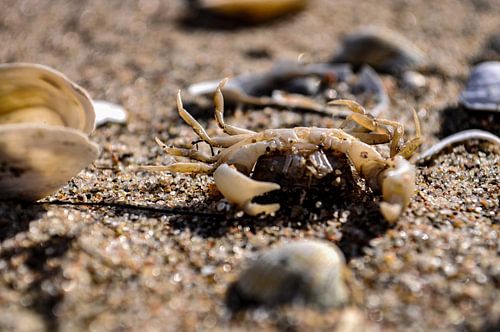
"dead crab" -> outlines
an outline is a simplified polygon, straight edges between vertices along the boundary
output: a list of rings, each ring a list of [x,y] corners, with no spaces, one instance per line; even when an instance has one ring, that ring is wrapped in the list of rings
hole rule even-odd
[[[215,116],[218,125],[226,135],[211,137],[183,106],[180,91],[177,96],[177,106],[180,117],[191,126],[201,140],[213,147],[221,148],[217,155],[204,154],[193,147],[187,148],[169,147],[157,138],[157,143],[170,155],[175,157],[178,162],[165,166],[141,166],[143,170],[180,172],[187,173],[213,173],[216,185],[219,190],[227,200],[236,205],[249,215],[270,214],[279,210],[280,204],[259,204],[251,201],[256,197],[272,191],[280,189],[280,185],[272,182],[257,181],[249,177],[260,157],[277,152],[303,157],[304,165],[313,177],[320,178],[334,171],[327,157],[331,154],[343,154],[348,158],[360,176],[365,179],[369,187],[375,192],[382,193],[381,211],[386,220],[393,222],[397,220],[407,205],[414,192],[415,186],[415,167],[407,160],[420,144],[420,126],[415,111],[414,116],[416,131],[416,137],[401,145],[403,127],[399,123],[382,119],[375,119],[365,112],[363,107],[351,100],[336,100],[331,104],[347,106],[353,113],[344,122],[340,128],[297,127],[286,129],[269,129],[259,132],[239,128],[225,123],[223,117],[223,96],[221,90],[226,80],[219,84],[214,96]],[[390,143],[390,158],[385,158],[369,144]],[[179,157],[188,158],[197,162],[181,162]]]

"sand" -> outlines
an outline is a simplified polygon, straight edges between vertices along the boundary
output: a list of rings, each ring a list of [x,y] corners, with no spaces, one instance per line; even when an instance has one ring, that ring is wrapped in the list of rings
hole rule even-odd
[[[127,125],[110,124],[96,129],[91,138],[102,147],[101,157],[58,192],[39,203],[0,202],[0,330],[38,331],[183,330],[341,330],[486,331],[500,328],[499,162],[498,147],[474,141],[448,149],[429,164],[417,167],[417,192],[407,211],[394,226],[385,222],[378,211],[379,198],[363,188],[341,201],[303,207],[288,205],[273,217],[259,218],[242,215],[218,194],[211,176],[134,172],[128,166],[166,164],[169,160],[153,140],[157,136],[170,144],[185,144],[196,138],[193,132],[179,120],[175,110],[175,93],[194,82],[265,70],[278,60],[295,60],[302,52],[308,61],[327,61],[338,47],[341,37],[363,25],[380,25],[399,31],[424,51],[440,74],[426,73],[427,88],[415,92],[402,88],[393,76],[382,76],[391,98],[391,108],[381,116],[404,123],[409,135],[415,134],[410,109],[418,109],[423,131],[423,148],[452,133],[467,128],[481,128],[499,135],[499,115],[466,112],[456,105],[469,73],[490,36],[500,30],[500,9],[493,0],[419,2],[415,1],[313,1],[307,10],[267,24],[245,27],[201,16],[187,16],[182,2],[165,0],[109,1],[3,0],[0,5],[0,62],[34,62],[52,66],[83,86],[95,98],[122,104],[129,112]],[[258,308],[234,314],[224,305],[227,287],[258,251],[295,239],[326,239],[338,245],[345,254],[351,273],[348,281],[353,291],[352,303],[344,309],[320,311],[305,307]],[[267,126],[328,125],[332,119],[271,109],[264,110],[249,109],[225,114],[228,122],[257,131]],[[203,100],[186,97],[186,103],[211,133],[217,130],[210,111],[194,106]]]

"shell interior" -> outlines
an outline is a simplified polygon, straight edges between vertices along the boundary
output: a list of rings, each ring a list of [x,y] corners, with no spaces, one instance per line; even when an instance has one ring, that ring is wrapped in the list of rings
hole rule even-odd
[[[85,91],[58,72],[43,65],[18,63],[16,64],[0,64],[0,199],[13,198],[28,200],[37,200],[55,191],[66,183],[81,170],[98,157],[98,146],[88,140],[88,136],[94,129],[95,115],[91,100]]]
[[[0,69],[0,124],[26,122],[43,123],[53,125],[69,127],[80,130],[86,134],[90,134],[94,130],[95,114],[90,99],[86,92],[63,75],[46,66],[31,64],[1,64]]]

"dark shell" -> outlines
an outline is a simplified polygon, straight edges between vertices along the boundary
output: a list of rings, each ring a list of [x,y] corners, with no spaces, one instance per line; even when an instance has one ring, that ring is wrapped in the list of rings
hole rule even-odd
[[[305,110],[330,115],[340,115],[339,110],[331,111],[325,106],[326,102],[334,97],[330,96],[329,92],[335,91],[335,98],[343,98],[356,99],[364,105],[372,104],[366,107],[372,115],[376,116],[387,108],[389,104],[387,93],[379,76],[374,70],[367,66],[362,69],[358,74],[354,74],[350,66],[346,64],[331,64],[325,63],[303,64],[292,62],[281,62],[272,67],[269,71],[260,73],[239,75],[228,80],[223,89],[224,99],[228,102],[242,103],[265,106],[274,106]],[[189,88],[189,92],[194,95],[203,95],[211,97],[219,84],[220,80],[192,84]],[[297,95],[308,98],[297,100]],[[343,91],[340,86],[347,87],[347,91]]]
[[[385,72],[393,74],[398,74],[407,70],[416,69],[424,66],[428,63],[425,54],[406,38],[398,33],[384,28],[368,27],[361,30],[348,36],[343,40],[340,51],[333,57],[332,62],[337,63],[349,63],[355,66],[368,65],[381,72]]]
[[[238,281],[229,288],[227,296],[228,305],[232,309],[238,309],[253,305],[277,305],[287,303],[299,303],[315,305],[322,308],[337,307],[346,303],[349,299],[349,291],[345,284],[345,260],[341,251],[332,243],[320,241],[305,240],[288,243],[266,251],[254,261],[240,275]]]
[[[482,111],[500,111],[500,62],[494,61],[489,62],[485,62],[478,65],[473,69],[467,83],[465,91],[462,94],[460,98],[460,102],[466,109]]]

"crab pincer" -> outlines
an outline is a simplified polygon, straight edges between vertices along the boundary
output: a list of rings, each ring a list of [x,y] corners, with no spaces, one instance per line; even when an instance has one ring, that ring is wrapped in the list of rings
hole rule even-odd
[[[214,148],[218,149],[218,153],[212,156],[202,154],[193,147],[189,148],[169,147],[157,140],[167,153],[175,158],[178,162],[165,166],[147,166],[142,169],[191,173],[206,173],[213,174],[216,186],[226,199],[249,215],[272,214],[279,210],[280,204],[261,204],[253,202],[254,198],[281,188],[279,184],[268,181],[258,181],[252,177],[256,165],[262,156],[286,155],[285,164],[294,161],[301,169],[296,176],[306,176],[321,179],[336,170],[329,161],[341,155],[354,167],[358,175],[366,180],[367,185],[376,193],[382,194],[381,213],[388,222],[395,222],[403,212],[413,195],[415,187],[415,167],[407,160],[420,144],[420,126],[415,111],[414,116],[416,132],[416,137],[406,142],[401,142],[404,131],[402,125],[397,122],[371,117],[362,106],[353,101],[345,100],[338,101],[334,104],[347,106],[353,113],[343,125],[351,124],[350,129],[336,128],[303,127],[268,129],[258,132],[229,125],[224,122],[223,111],[223,96],[221,90],[226,81],[224,79],[216,89],[214,100],[215,106],[215,121],[225,134],[211,137],[201,125],[183,106],[180,91],[177,97],[177,109],[182,119],[191,126],[200,139]],[[384,143],[390,144],[391,155],[386,159],[371,145]],[[283,171],[290,169],[289,165],[283,165]],[[195,162],[184,162],[185,157]]]

